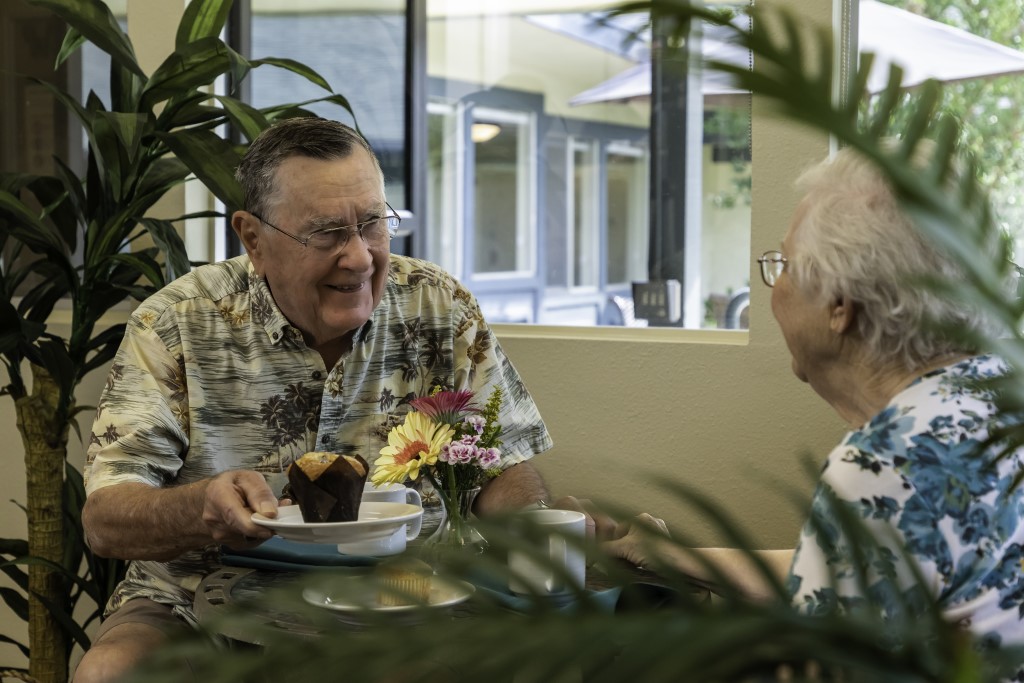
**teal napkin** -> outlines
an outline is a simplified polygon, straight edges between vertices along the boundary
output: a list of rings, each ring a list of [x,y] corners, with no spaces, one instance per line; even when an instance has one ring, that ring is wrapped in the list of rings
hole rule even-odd
[[[286,540],[280,537],[275,536],[255,548],[239,550],[223,547],[221,559],[223,565],[246,568],[291,571],[329,567],[362,567],[376,565],[379,560],[375,557],[341,554],[335,544],[304,543]]]

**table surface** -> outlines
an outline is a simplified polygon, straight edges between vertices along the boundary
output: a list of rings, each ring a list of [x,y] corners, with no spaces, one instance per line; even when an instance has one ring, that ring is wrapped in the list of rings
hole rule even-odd
[[[302,637],[317,638],[326,633],[360,628],[359,624],[341,616],[325,627],[323,620],[313,623],[301,614],[285,611],[271,605],[259,606],[259,600],[249,601],[269,591],[290,587],[309,574],[303,571],[285,571],[225,566],[206,577],[200,584],[196,592],[194,609],[199,622],[208,622],[226,612],[231,604],[245,600],[248,606],[245,621],[229,620],[217,624],[218,633],[231,639],[260,645],[267,634],[278,630]],[[586,589],[598,591],[608,588],[610,584],[607,578],[597,570],[589,569],[587,575]],[[475,613],[473,599],[445,609],[452,618],[471,617]],[[637,569],[630,574],[639,582],[658,585],[659,581],[654,574]],[[703,593],[707,590],[694,586],[693,593]],[[251,631],[253,625],[262,627]]]

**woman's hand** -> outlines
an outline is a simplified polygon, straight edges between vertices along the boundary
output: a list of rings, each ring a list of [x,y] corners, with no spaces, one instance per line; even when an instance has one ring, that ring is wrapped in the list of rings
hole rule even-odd
[[[638,567],[644,568],[660,557],[659,546],[671,540],[665,521],[646,513],[642,513],[629,522],[618,525],[620,533],[619,537],[602,543],[601,547],[611,556],[621,558]]]

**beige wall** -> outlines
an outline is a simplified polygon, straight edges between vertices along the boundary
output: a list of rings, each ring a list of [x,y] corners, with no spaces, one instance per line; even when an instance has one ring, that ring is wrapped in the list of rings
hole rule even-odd
[[[556,441],[555,449],[536,460],[555,492],[617,501],[664,517],[677,532],[684,532],[703,545],[722,541],[705,519],[688,511],[676,497],[656,488],[654,480],[682,482],[712,496],[747,524],[762,547],[785,547],[794,542],[803,510],[794,509],[777,491],[776,483],[792,485],[808,494],[812,485],[800,466],[799,455],[806,452],[819,461],[844,430],[840,421],[813,393],[790,374],[788,353],[771,316],[768,291],[752,269],[751,326],[749,333],[605,330],[500,326],[501,341],[528,384]],[[788,126],[755,102],[752,253],[758,254],[780,243],[796,200],[790,183],[802,168],[827,154],[827,138]],[[0,439],[5,445],[6,472],[0,479],[0,537],[25,537],[24,516],[9,500],[24,501],[23,452],[15,426],[11,400],[0,398]],[[173,31],[177,21],[167,16],[177,0],[164,0],[156,14],[156,3],[131,0],[128,5],[131,32],[134,18],[147,27],[147,40],[136,40],[136,45],[152,44],[157,30]],[[829,5],[816,0],[780,0],[825,23],[831,19]],[[79,394],[80,403],[94,405],[104,378],[102,373],[89,378]],[[0,606],[0,633],[18,635],[19,621]],[[0,644],[0,664],[17,664],[17,650]],[[80,467],[83,453],[72,435],[71,460]],[[93,415],[81,415],[82,433],[88,433]]]

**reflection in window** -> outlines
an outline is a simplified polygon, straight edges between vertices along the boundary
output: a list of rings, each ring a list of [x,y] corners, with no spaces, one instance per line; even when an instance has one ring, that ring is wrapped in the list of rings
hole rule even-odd
[[[572,138],[570,143],[571,163],[571,211],[568,224],[572,226],[572,246],[570,250],[571,257],[569,261],[570,273],[569,282],[573,288],[594,288],[598,286],[599,247],[598,180],[598,170],[596,143]]]
[[[444,264],[474,292],[492,322],[524,321],[559,324],[633,325],[631,302],[633,283],[647,281],[652,214],[651,201],[665,196],[664,180],[651,178],[650,136],[652,105],[649,49],[645,41],[629,43],[625,38],[644,27],[645,17],[635,15],[602,22],[603,12],[508,10],[518,4],[427,2],[427,88],[429,100],[445,107],[454,120],[442,126],[440,109],[430,109],[430,202],[426,258]],[[682,244],[690,234],[700,272],[652,275],[679,279],[688,288],[683,300],[709,301],[715,287],[723,295],[746,286],[749,275],[749,206],[741,201],[726,208],[709,199],[731,193],[735,178],[749,177],[750,157],[737,158],[730,148],[723,153],[744,168],[734,174],[703,173],[712,146],[749,148],[745,127],[741,141],[706,131],[707,139],[687,134],[694,147],[670,151],[680,163],[668,172],[687,174],[680,184],[701,189],[687,213],[700,228],[687,230],[687,221],[668,220],[655,246]],[[718,84],[704,83],[703,111],[688,114],[661,104],[663,120],[682,121],[697,127],[733,109],[749,112],[749,97]],[[461,245],[466,249],[463,261],[450,256]],[[706,263],[715,268],[715,278],[703,271]],[[495,136],[486,142],[478,141],[487,130]],[[448,233],[458,226],[462,222],[458,240]],[[700,324],[701,314],[684,318]]]
[[[529,115],[476,108],[474,113],[470,136],[474,151],[474,212],[473,229],[474,274],[529,272],[533,266],[533,240],[532,163],[533,157],[530,142],[530,119]]]
[[[618,284],[645,279],[648,244],[647,176],[648,160],[642,150],[620,146],[610,148],[606,156],[607,179],[606,184],[607,240],[606,280],[610,284]]]
[[[452,273],[461,272],[462,219],[459,209],[462,192],[459,136],[462,129],[459,115],[462,108],[433,102],[428,104],[427,126],[428,130],[427,201],[427,247],[430,259]]]
[[[397,208],[406,208],[405,130],[406,6],[405,0],[376,0],[371,12],[364,1],[340,0],[328,3],[282,2],[275,0],[252,0],[251,52],[255,56],[294,59],[316,70],[334,90],[347,98],[355,113],[356,122],[380,159],[387,185],[389,202]],[[267,65],[255,69],[249,78],[252,104],[259,107],[290,101],[299,102],[319,98],[329,94],[318,86],[288,71]],[[352,124],[352,119],[343,108],[334,104],[320,103],[306,107],[321,116]]]

